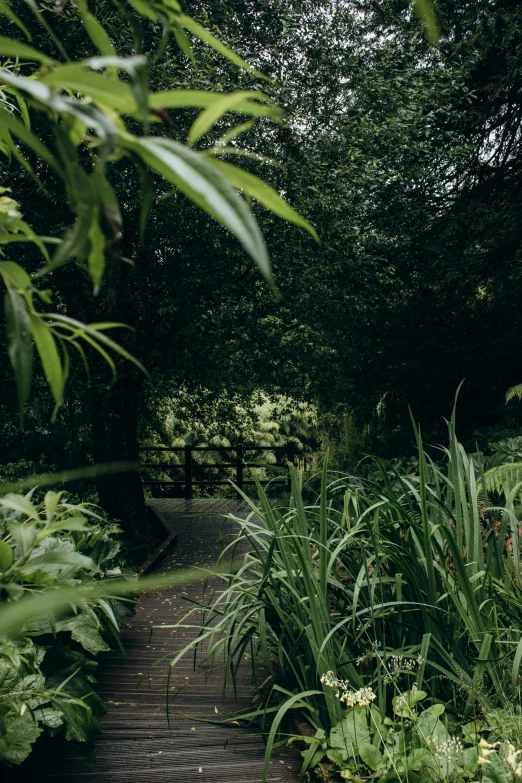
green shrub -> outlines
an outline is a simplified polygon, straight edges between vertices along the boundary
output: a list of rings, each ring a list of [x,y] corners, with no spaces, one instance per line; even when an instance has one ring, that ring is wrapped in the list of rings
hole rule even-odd
[[[68,739],[87,743],[99,729],[99,716],[105,712],[105,705],[93,691],[96,654],[110,649],[106,638],[117,635],[121,618],[133,612],[132,599],[107,596],[71,605],[68,611],[56,616],[48,614],[27,624],[17,640],[0,636],[0,761],[8,765],[19,764],[27,758],[36,739],[44,732],[52,736],[63,731]],[[15,602],[30,594],[66,587],[81,586],[121,574],[120,545],[116,538],[120,531],[118,527],[103,520],[89,504],[68,504],[62,492],[48,491],[40,503],[32,502],[32,495],[7,494],[0,499],[0,581],[1,601]]]
[[[259,690],[257,707],[247,717],[274,717],[268,738],[266,772],[273,744],[290,714],[301,715],[313,729],[329,735],[343,717],[341,705],[323,679],[327,671],[353,689],[372,688],[376,696],[374,708],[383,720],[393,718],[393,698],[403,692],[425,692],[429,708],[444,704],[447,719],[462,727],[495,711],[508,712],[521,700],[522,622],[522,578],[520,558],[520,526],[514,502],[515,489],[505,492],[503,506],[489,506],[481,481],[481,464],[456,441],[454,420],[449,423],[449,442],[438,465],[426,454],[418,431],[418,463],[409,465],[406,474],[377,459],[370,479],[330,476],[325,463],[317,500],[307,503],[299,478],[291,466],[292,493],[288,507],[275,509],[262,489],[247,519],[234,518],[239,536],[225,549],[224,558],[243,546],[241,563],[226,573],[224,590],[213,601],[199,637],[173,658],[174,663],[195,644],[205,646],[208,665],[225,656],[225,680],[233,682],[238,667],[247,653],[254,671],[261,661],[267,671],[267,678]]]

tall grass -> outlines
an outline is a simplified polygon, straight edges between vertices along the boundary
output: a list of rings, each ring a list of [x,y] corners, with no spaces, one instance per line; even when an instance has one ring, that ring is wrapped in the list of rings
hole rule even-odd
[[[316,730],[328,732],[340,717],[340,706],[331,689],[321,684],[321,676],[329,670],[356,689],[370,685],[377,694],[376,705],[384,718],[399,685],[423,687],[461,721],[484,710],[520,704],[522,648],[522,578],[520,570],[520,533],[514,500],[520,486],[505,488],[502,506],[490,504],[474,460],[457,441],[454,418],[448,423],[448,444],[437,463],[425,452],[420,432],[416,430],[419,469],[416,475],[401,475],[377,459],[371,481],[329,475],[326,460],[314,501],[308,502],[295,469],[290,465],[291,495],[287,508],[274,508],[261,486],[257,504],[247,499],[251,510],[247,518],[233,517],[239,533],[221,555],[225,560],[241,547],[241,563],[223,576],[225,586],[209,608],[198,642],[205,647],[206,664],[224,666],[225,682],[234,682],[238,667],[248,651],[254,679],[264,670],[267,676],[259,685],[256,708],[245,717],[273,718],[268,740],[267,759],[286,716],[298,713]]]

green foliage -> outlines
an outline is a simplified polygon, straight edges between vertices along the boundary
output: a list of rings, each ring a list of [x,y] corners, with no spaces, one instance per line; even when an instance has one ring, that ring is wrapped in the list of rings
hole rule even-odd
[[[314,230],[276,192],[255,176],[215,159],[224,152],[221,146],[196,152],[190,147],[207,136],[228,112],[279,119],[280,112],[259,89],[226,94],[208,91],[174,90],[151,92],[149,88],[149,63],[140,50],[140,19],[160,22],[167,39],[171,33],[184,53],[194,59],[186,31],[238,66],[253,74],[257,72],[194,20],[183,14],[179,3],[166,2],[133,2],[136,17],[126,17],[129,32],[137,37],[133,55],[120,57],[107,31],[83,2],[77,4],[76,22],[100,54],[72,62],[47,20],[45,9],[29,4],[49,37],[46,45],[57,48],[65,63],[18,39],[25,27],[11,9],[12,36],[0,36],[0,54],[9,58],[0,74],[0,138],[3,154],[21,164],[45,192],[49,172],[59,179],[75,221],[62,237],[40,237],[21,217],[16,202],[2,196],[0,232],[3,246],[22,241],[35,244],[46,262],[31,274],[12,260],[1,261],[0,270],[6,289],[6,334],[10,358],[17,382],[21,416],[30,392],[34,343],[57,408],[61,406],[69,371],[71,346],[86,360],[85,348],[93,348],[115,372],[113,354],[119,354],[143,369],[141,363],[104,333],[122,324],[111,322],[86,324],[61,312],[42,312],[35,300],[48,306],[51,294],[37,287],[36,282],[72,259],[89,273],[96,295],[108,270],[123,261],[122,248],[123,215],[110,177],[113,165],[124,159],[135,165],[145,187],[141,220],[142,233],[154,198],[155,184],[150,169],[232,232],[270,280],[271,273],[265,242],[249,205],[236,190],[236,186],[268,208],[315,234]],[[160,121],[168,133],[173,124],[167,110],[193,108],[203,109],[189,130],[188,145],[157,134]],[[26,154],[27,148],[41,163],[37,174]],[[51,258],[45,245],[58,245]]]
[[[141,442],[143,446],[182,447],[186,445],[220,448],[241,444],[271,447],[292,446],[297,454],[303,457],[303,466],[309,469],[318,446],[316,438],[316,411],[312,405],[279,395],[272,397],[260,391],[248,396],[226,393],[217,396],[209,390],[201,390],[196,394],[179,388],[173,397],[167,396],[167,389],[153,390],[147,404],[153,412],[141,425]],[[196,453],[192,455],[194,464],[204,463],[198,470],[198,479],[235,479],[236,468],[222,468],[222,463],[230,465],[230,455],[217,451]],[[249,452],[244,460],[258,463],[259,467],[251,465],[245,468],[244,477],[249,481],[254,475],[260,480],[286,475],[286,467],[282,471],[274,451],[267,450],[259,453]],[[147,464],[162,463],[162,469],[155,469],[151,478],[166,480],[180,477],[179,468],[185,460],[181,453],[147,453]],[[236,494],[231,487],[217,489],[219,493]],[[172,470],[166,466],[166,461],[172,465]]]
[[[421,705],[428,695],[414,688],[410,691],[394,696],[391,715],[383,720],[377,708],[356,705],[347,710],[340,722],[333,727],[328,738],[323,740],[311,756],[310,749],[302,752],[304,760],[302,775],[308,768],[308,762],[313,765],[322,764],[328,771],[328,780],[347,780],[360,781],[370,778],[385,781],[419,783],[430,781],[445,783],[462,783],[474,780],[480,775],[482,780],[508,782],[517,780],[520,754],[515,750],[511,741],[494,741],[497,735],[475,721],[461,727],[453,725],[454,734],[450,734],[444,705],[436,703],[428,707]],[[318,744],[316,739],[297,737],[290,741],[305,739],[312,749]],[[484,732],[488,733],[487,739],[480,735]]]
[[[522,384],[514,386],[509,389],[506,394],[506,402],[516,399],[521,400],[522,398]]]
[[[340,680],[344,689],[360,693],[370,687],[376,695],[375,707],[382,719],[390,715],[390,705],[400,720],[411,720],[417,702],[429,697],[431,702],[420,725],[432,714],[438,728],[441,703],[449,706],[449,714],[477,721],[493,709],[508,711],[520,700],[522,647],[520,637],[522,584],[520,526],[511,495],[506,493],[504,507],[487,506],[482,499],[476,462],[456,440],[454,418],[449,424],[449,444],[439,465],[426,456],[419,431],[417,469],[404,474],[375,459],[376,475],[366,479],[338,475],[329,479],[325,462],[316,502],[305,502],[298,477],[291,467],[292,494],[288,506],[274,507],[260,487],[258,504],[250,501],[251,512],[246,520],[235,518],[239,537],[225,549],[224,557],[242,543],[247,551],[239,567],[226,576],[224,591],[214,603],[197,639],[173,657],[173,664],[195,645],[206,647],[208,666],[225,655],[225,681],[232,681],[245,653],[252,644],[270,675],[258,695],[259,707],[245,717],[260,717],[276,713],[267,744],[267,757],[288,710],[300,711],[316,731],[333,732],[334,748],[344,730],[338,727],[340,703],[327,683],[329,677]],[[414,731],[409,748],[417,748]]]
[[[53,736],[62,730],[67,738],[87,743],[99,729],[99,717],[105,710],[103,703],[93,691],[96,663],[93,659],[98,653],[109,650],[106,637],[117,633],[121,619],[132,612],[133,602],[127,598],[113,596],[107,588],[88,601],[86,592],[75,594],[76,586],[95,585],[100,578],[110,579],[121,573],[117,526],[106,523],[90,505],[68,503],[63,492],[48,491],[40,503],[32,501],[32,495],[6,494],[0,498],[0,588],[4,602],[0,622],[0,761],[8,765],[21,764],[29,754],[33,743],[43,731]],[[22,607],[26,607],[29,595],[51,598],[48,610],[28,617],[24,623]],[[10,627],[1,621],[9,604],[19,613],[19,635],[16,640],[5,635]],[[57,614],[53,612],[53,598],[72,587],[72,593]]]

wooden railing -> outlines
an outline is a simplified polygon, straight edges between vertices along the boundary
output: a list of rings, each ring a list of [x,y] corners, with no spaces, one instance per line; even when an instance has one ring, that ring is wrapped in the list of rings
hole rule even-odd
[[[247,485],[254,485],[256,481],[245,478],[245,469],[253,468],[278,469],[286,468],[288,462],[295,463],[295,445],[291,445],[276,447],[245,445],[229,447],[186,446],[182,447],[139,447],[142,455],[157,453],[180,453],[184,455],[183,461],[175,464],[164,462],[152,462],[142,461],[142,468],[146,471],[154,470],[183,472],[183,478],[175,479],[149,479],[144,477],[143,484],[150,486],[171,488],[181,494],[187,499],[193,499],[194,486],[207,486],[230,485],[231,478],[239,489],[243,490]],[[193,474],[203,468],[211,468],[217,470],[233,469],[233,476],[228,478],[199,480]],[[194,461],[193,456],[195,452],[216,452],[222,454],[226,461],[215,463]],[[276,455],[276,464],[255,462],[246,460],[247,453],[260,453],[270,451]],[[288,477],[273,478],[262,480],[261,484],[288,484]]]

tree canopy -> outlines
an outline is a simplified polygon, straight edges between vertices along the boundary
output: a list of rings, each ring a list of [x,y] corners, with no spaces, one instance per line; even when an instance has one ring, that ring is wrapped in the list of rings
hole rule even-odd
[[[41,425],[40,409],[53,410],[41,376],[34,376],[40,399],[27,409],[26,422],[37,455],[49,430],[56,455],[107,460],[135,453],[140,423],[150,433],[158,394],[173,395],[178,388],[204,400],[228,392],[248,400],[257,388],[315,402],[329,440],[350,440],[344,460],[372,447],[384,453],[410,448],[408,404],[434,441],[460,382],[462,437],[503,421],[503,392],[519,380],[520,320],[514,302],[519,291],[520,125],[521,120],[518,57],[522,27],[521,10],[510,2],[438,2],[434,7],[441,38],[433,46],[409,2],[357,2],[233,0],[225,6],[210,2],[186,2],[183,11],[201,27],[174,26],[175,36],[161,35],[163,20],[145,16],[160,4],[136,3],[141,33],[119,15],[127,4],[103,2],[89,8],[107,34],[105,43],[124,57],[145,56],[151,94],[186,90],[217,95],[214,115],[194,106],[153,105],[151,133],[171,144],[195,143],[190,149],[246,195],[268,247],[277,292],[271,291],[232,236],[156,171],[133,165],[139,150],[154,170],[154,153],[144,152],[136,73],[121,70],[118,83],[133,107],[128,127],[135,135],[130,154],[111,159],[107,181],[121,206],[121,240],[113,253],[134,263],[113,263],[106,234],[104,282],[96,296],[82,266],[89,265],[89,253],[78,256],[75,271],[58,267],[51,279],[62,309],[73,312],[84,322],[117,321],[135,327],[118,342],[149,370],[151,381],[120,360],[116,383],[101,358],[91,366],[98,385],[90,387],[73,357],[67,398],[54,424]],[[57,173],[44,183],[51,198],[45,198],[19,157],[19,142],[10,148],[9,186],[37,233],[61,238],[71,222]],[[65,3],[54,17],[46,3],[40,7],[62,43],[81,58],[93,57],[96,48],[78,16],[89,12],[84,3]],[[249,65],[242,68],[203,40],[199,31],[207,30]],[[32,34],[36,49],[47,38],[23,3],[19,18]],[[18,424],[6,396],[7,443],[16,455]],[[52,144],[41,115],[32,113],[32,127],[47,145]],[[279,194],[320,234],[318,244],[296,213],[286,213]],[[9,21],[9,31],[21,45],[25,35]],[[273,205],[294,223],[286,223],[265,208]],[[71,66],[53,64],[47,81]],[[109,79],[108,73],[89,70],[89,79]],[[60,61],[60,53],[47,45],[46,56]],[[23,125],[22,110],[14,106],[12,118]],[[107,433],[107,421],[120,422],[115,432]],[[184,35],[190,39],[194,60],[187,54]],[[140,231],[144,204],[149,218]]]

